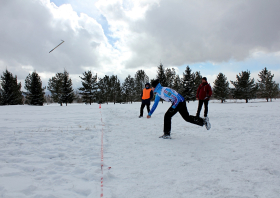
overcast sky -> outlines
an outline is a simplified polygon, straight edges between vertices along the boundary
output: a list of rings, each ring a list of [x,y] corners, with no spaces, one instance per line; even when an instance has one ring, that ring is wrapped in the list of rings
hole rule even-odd
[[[155,78],[158,66],[160,62],[167,68],[174,68],[181,77],[187,65],[194,71],[200,71],[202,76],[208,77],[208,81],[212,84],[219,72],[224,73],[229,80],[236,80],[236,76],[239,72],[249,70],[254,78],[258,79],[258,74],[265,66],[275,75],[274,80],[280,84],[280,0],[236,0],[232,1],[216,0],[79,0],[0,0],[0,69],[1,75],[6,69],[16,75],[22,83],[28,74],[36,70],[40,75],[44,85],[47,85],[48,79],[65,69],[69,72],[75,88],[82,86],[79,77],[84,72],[90,70],[100,76],[116,74],[122,81],[129,74],[133,76],[140,69],[144,70],[150,78]],[[62,41],[66,41],[51,53],[48,52]]]

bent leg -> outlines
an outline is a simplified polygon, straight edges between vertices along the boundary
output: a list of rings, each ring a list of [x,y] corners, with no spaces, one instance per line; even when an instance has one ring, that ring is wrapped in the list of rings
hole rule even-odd
[[[177,107],[176,109],[174,109],[171,107],[170,107],[165,114],[164,119],[164,134],[166,135],[170,135],[171,129],[171,120],[174,115],[178,112],[178,111]]]
[[[179,110],[179,112],[185,121],[189,122],[193,124],[200,125],[198,126],[203,126],[204,124],[203,120],[202,118],[190,115],[189,114],[189,113],[187,109],[186,102],[181,102],[180,104],[181,106]]]

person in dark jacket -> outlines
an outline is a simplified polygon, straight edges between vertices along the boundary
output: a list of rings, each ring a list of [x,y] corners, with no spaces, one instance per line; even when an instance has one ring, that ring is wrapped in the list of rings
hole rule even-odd
[[[198,107],[197,111],[196,116],[199,117],[201,109],[204,103],[204,116],[207,120],[208,119],[207,114],[208,116],[208,106],[209,100],[212,94],[212,90],[210,85],[208,84],[206,76],[202,78],[202,83],[198,86],[196,97],[198,101],[199,99]]]
[[[150,83],[146,83],[141,95],[142,102],[140,110],[140,114],[139,118],[143,117],[143,110],[146,105],[147,107],[148,114],[150,111],[150,102],[153,97],[153,92],[151,88],[150,87]]]

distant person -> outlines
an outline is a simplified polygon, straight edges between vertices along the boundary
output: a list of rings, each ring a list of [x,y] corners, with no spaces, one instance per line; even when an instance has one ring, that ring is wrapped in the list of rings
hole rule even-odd
[[[157,107],[158,104],[160,100],[160,98],[164,99],[164,100],[172,103],[171,107],[169,108],[165,114],[164,119],[164,131],[163,129],[164,134],[159,138],[170,139],[171,139],[170,135],[171,131],[171,120],[174,115],[178,112],[179,112],[185,121],[201,126],[205,126],[208,131],[211,127],[209,120],[206,120],[202,118],[189,115],[184,97],[179,94],[174,90],[170,88],[166,87],[162,87],[158,79],[152,82],[152,89],[156,94],[155,101],[153,106],[147,117],[147,118],[151,118],[151,116]]]
[[[196,97],[198,101],[199,99],[198,107],[196,115],[198,118],[200,115],[201,110],[202,108],[203,103],[204,105],[204,115],[205,119],[210,119],[207,117],[208,113],[208,106],[209,100],[212,94],[212,90],[210,85],[208,84],[206,76],[202,78],[202,83],[198,86]]]
[[[150,83],[146,83],[141,95],[142,102],[140,110],[140,114],[139,118],[143,117],[143,110],[146,105],[147,107],[148,114],[150,111],[150,102],[153,97],[153,92],[151,88],[150,87]]]

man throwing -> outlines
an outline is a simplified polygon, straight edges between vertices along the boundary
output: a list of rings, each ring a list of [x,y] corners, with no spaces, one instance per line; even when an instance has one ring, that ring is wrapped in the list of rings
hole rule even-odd
[[[152,83],[152,90],[157,93],[156,94],[155,101],[153,106],[147,117],[147,118],[151,118],[151,116],[157,107],[158,104],[160,100],[160,98],[164,99],[164,100],[172,103],[171,107],[169,108],[165,114],[164,119],[164,133],[160,138],[168,139],[172,138],[170,137],[171,129],[171,120],[174,115],[178,112],[179,112],[185,121],[188,122],[201,126],[205,126],[208,131],[211,127],[209,120],[206,120],[202,118],[189,115],[187,108],[185,99],[178,93],[174,90],[170,88],[166,87],[162,87],[158,79],[154,81]]]

